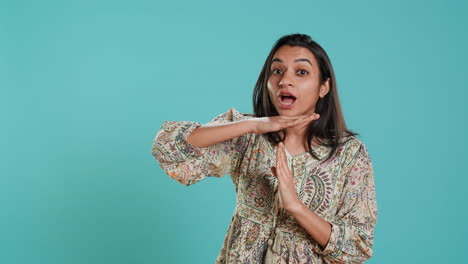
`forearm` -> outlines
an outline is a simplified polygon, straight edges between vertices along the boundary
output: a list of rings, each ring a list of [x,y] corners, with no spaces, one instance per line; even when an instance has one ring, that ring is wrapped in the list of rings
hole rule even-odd
[[[328,243],[329,239],[331,235],[332,228],[331,224],[323,219],[310,209],[301,202],[296,206],[289,211],[300,224],[312,237],[320,246],[324,249]]]
[[[253,126],[253,122],[249,120],[242,120],[228,123],[212,125],[203,125],[193,130],[191,134],[187,138],[187,142],[196,147],[207,147],[212,145],[218,143],[234,138],[244,135],[253,131],[252,124]]]

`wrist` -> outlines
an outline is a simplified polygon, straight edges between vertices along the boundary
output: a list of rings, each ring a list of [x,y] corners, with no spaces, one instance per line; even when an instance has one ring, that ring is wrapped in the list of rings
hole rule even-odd
[[[286,208],[285,208],[291,215],[295,216],[299,214],[303,214],[304,210],[308,210],[310,208],[308,208],[299,200],[297,200],[297,201]]]
[[[255,133],[256,123],[254,120],[250,119],[246,120],[245,119],[244,125],[245,123],[246,133]]]

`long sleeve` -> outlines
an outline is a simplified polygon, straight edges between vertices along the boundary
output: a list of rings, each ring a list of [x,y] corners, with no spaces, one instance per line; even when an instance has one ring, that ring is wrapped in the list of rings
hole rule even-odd
[[[347,173],[343,190],[336,216],[330,223],[332,224],[331,236],[327,245],[322,251],[320,248],[313,248],[316,252],[324,256],[325,260],[329,263],[362,263],[369,259],[373,254],[372,245],[373,247],[374,230],[377,220],[377,205],[373,170],[370,158],[365,145],[361,143],[360,148],[350,164],[350,171]]]
[[[190,121],[165,121],[156,135],[153,141],[152,150],[152,154],[159,163],[160,167],[172,178],[182,184],[187,186],[193,184],[211,176],[221,177],[227,174],[234,174],[234,170],[247,144],[248,134],[222,142],[203,148],[199,148],[192,145],[186,141],[187,138],[194,129],[202,124]],[[243,115],[233,108],[211,120],[208,124],[217,124],[230,122],[245,119]]]

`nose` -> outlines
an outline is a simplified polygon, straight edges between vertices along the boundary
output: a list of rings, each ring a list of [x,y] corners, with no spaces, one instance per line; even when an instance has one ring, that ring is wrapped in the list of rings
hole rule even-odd
[[[291,79],[288,72],[285,72],[280,80],[279,84],[278,84],[280,88],[282,88],[286,86],[291,86],[293,85],[292,78]]]

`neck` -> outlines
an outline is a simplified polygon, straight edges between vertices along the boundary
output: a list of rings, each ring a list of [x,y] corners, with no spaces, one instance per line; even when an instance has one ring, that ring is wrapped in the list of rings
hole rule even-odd
[[[305,144],[306,127],[302,128],[293,127],[285,129],[287,136],[285,142],[284,142],[287,146],[295,148],[307,149],[306,142]]]
[[[302,140],[306,134],[306,131],[307,127],[299,128],[295,127],[291,127],[286,129],[287,137],[293,139],[298,140]]]
[[[302,146],[306,149],[307,149],[307,145],[305,141],[307,127],[299,128],[295,127],[291,127],[286,129],[287,136],[285,144],[296,146]],[[315,136],[312,140],[312,147],[314,147],[318,146],[317,138],[316,140]]]

